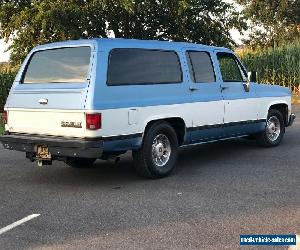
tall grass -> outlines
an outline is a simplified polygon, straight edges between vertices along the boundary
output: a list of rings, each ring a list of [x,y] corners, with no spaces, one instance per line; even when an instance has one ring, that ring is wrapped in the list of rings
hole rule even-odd
[[[4,133],[4,122],[2,112],[10,89],[15,77],[16,73],[15,71],[12,71],[8,69],[4,69],[3,66],[0,71],[0,135]]]
[[[263,83],[278,84],[283,86],[288,87],[295,93],[300,93],[300,40],[299,40],[292,43],[288,43],[282,47],[272,48],[261,50],[251,50],[245,49],[237,51],[238,53],[249,70],[258,72],[259,81]]]
[[[0,134],[1,136],[4,132],[4,122],[1,112],[0,114]]]
[[[15,73],[13,72],[0,72],[0,114],[3,110],[3,108],[5,104],[6,100],[7,97],[10,89],[15,77]]]

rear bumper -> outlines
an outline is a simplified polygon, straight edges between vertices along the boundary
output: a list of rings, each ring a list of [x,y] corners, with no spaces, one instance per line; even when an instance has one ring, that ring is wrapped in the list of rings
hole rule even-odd
[[[13,134],[9,135],[0,136],[0,140],[6,149],[20,151],[35,154],[37,145],[42,145],[48,147],[51,154],[54,158],[63,157],[68,157],[91,158],[101,158],[103,151],[103,141],[101,140],[84,139],[76,138],[67,138],[47,136],[20,135]]]
[[[287,125],[288,127],[293,125],[295,118],[296,120],[296,115],[295,114],[291,114],[289,118],[289,120]]]

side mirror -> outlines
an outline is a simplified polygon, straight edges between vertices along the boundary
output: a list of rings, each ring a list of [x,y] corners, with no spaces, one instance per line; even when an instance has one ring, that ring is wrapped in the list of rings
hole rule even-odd
[[[257,76],[257,72],[255,71],[251,71],[253,72],[248,72],[248,81],[251,82],[257,82],[257,78],[258,78]]]
[[[250,90],[250,82],[248,81],[246,82],[244,82],[243,85],[245,92],[249,92]]]

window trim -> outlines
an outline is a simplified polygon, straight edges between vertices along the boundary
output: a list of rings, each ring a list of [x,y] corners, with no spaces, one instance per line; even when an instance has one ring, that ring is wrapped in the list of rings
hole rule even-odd
[[[217,51],[216,56],[217,58],[220,71],[220,74],[222,78],[223,83],[224,82],[237,82],[235,83],[245,82],[243,78],[243,73],[245,74],[244,70],[245,70],[243,66],[234,53],[222,51],[218,52]],[[220,54],[224,54],[229,56],[227,57],[233,58],[237,65],[241,76],[242,81],[241,79],[241,81],[237,80],[224,80],[223,77],[221,70],[220,64],[218,56]]]
[[[235,58],[238,64],[240,69],[244,75],[246,80],[247,78],[248,80],[247,74],[247,70],[243,64],[240,58],[234,54],[233,55]],[[246,82],[249,80],[244,81]]]
[[[185,54],[186,54],[186,59],[187,57],[189,61],[188,62],[189,74],[191,77],[190,68],[191,65],[191,71],[192,69],[193,74],[191,78],[193,82],[194,83],[198,84],[209,83],[216,83],[217,81],[217,79],[215,69],[212,58],[211,53],[209,51],[201,50],[187,50]],[[206,53],[208,56],[210,60],[213,71],[214,77],[214,81],[210,82],[198,82],[196,81],[196,77],[193,63],[192,62],[190,55],[190,52],[195,52]]]
[[[90,61],[88,67],[88,69],[85,81],[81,82],[75,82],[77,83],[71,82],[61,82],[57,83],[58,84],[85,84],[88,82],[92,64],[92,56],[93,51],[92,50],[92,46],[88,45],[80,45],[76,46],[70,46],[58,47],[42,49],[34,51],[30,56],[30,57],[27,61],[21,76],[20,79],[19,84],[25,85],[42,84],[56,84],[56,83],[49,83],[51,82],[43,83],[24,83],[25,76],[27,72],[29,66],[33,57],[36,53],[46,51],[53,50],[57,50],[71,48],[81,48],[83,47],[90,48]]]
[[[133,47],[126,48],[122,47],[120,48],[114,48],[109,51],[107,68],[106,73],[107,71],[106,81],[106,85],[110,87],[118,86],[122,86],[147,85],[152,85],[171,84],[182,84],[183,82],[183,73],[182,66],[178,52],[175,50],[154,49],[142,48],[131,48]],[[111,56],[114,50],[137,50],[152,51],[167,52],[171,52],[175,54],[177,58],[178,66],[179,64],[180,74],[180,81],[176,82],[162,82],[156,83],[158,82],[142,83],[123,83],[113,84],[108,82],[109,76],[109,69],[111,62]]]

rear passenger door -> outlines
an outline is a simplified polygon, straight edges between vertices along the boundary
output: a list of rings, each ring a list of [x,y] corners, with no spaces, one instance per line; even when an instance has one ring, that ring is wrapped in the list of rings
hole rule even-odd
[[[217,51],[216,55],[219,63],[219,68],[221,80],[221,84],[222,94],[224,101],[225,108],[224,123],[224,132],[226,137],[232,136],[236,136],[246,134],[252,131],[252,125],[256,125],[257,121],[258,107],[258,103],[256,99],[256,94],[254,86],[249,85],[249,89],[246,88],[247,81],[247,75],[245,69],[237,58],[233,53],[221,51]]]
[[[211,53],[207,51],[193,50],[185,50],[190,76],[190,84],[189,84],[193,102],[192,106],[193,112],[193,126],[190,130],[190,136],[192,143],[217,139],[223,137],[223,130],[222,128],[224,116],[224,105],[221,93],[220,82],[217,81],[215,70],[215,66],[211,56]]]

